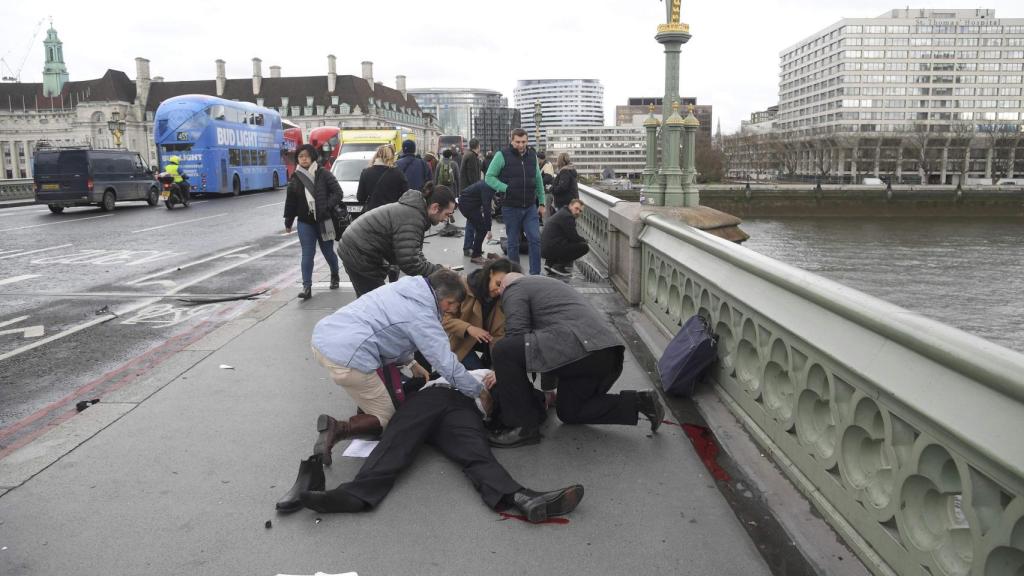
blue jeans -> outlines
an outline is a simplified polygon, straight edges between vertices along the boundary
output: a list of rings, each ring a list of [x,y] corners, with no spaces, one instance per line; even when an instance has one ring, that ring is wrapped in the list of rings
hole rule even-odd
[[[311,285],[314,257],[318,243],[322,253],[330,266],[332,275],[339,275],[338,259],[333,249],[333,241],[320,240],[317,226],[300,221],[298,221],[298,234],[302,251],[301,262],[302,285]]]
[[[519,247],[520,233],[524,232],[529,244],[529,274],[538,275],[541,271],[541,252],[539,222],[539,215],[535,206],[524,208],[502,206],[502,214],[508,240],[508,258],[514,262],[519,262]]]

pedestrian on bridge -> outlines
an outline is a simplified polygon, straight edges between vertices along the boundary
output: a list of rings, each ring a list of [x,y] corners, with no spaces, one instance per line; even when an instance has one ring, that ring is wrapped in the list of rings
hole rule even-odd
[[[416,155],[416,143],[412,140],[405,140],[402,144],[402,152],[396,162],[396,166],[404,175],[410,188],[423,191],[425,183],[432,180],[432,167],[425,161]]]
[[[342,190],[335,176],[329,171],[318,165],[314,159],[318,157],[316,148],[306,143],[297,150],[296,155],[298,165],[288,184],[284,208],[285,232],[291,233],[293,222],[298,219],[298,233],[302,252],[301,261],[302,289],[298,296],[303,300],[311,297],[312,274],[315,252],[318,245],[331,270],[330,290],[340,288],[340,274],[337,257],[333,250],[335,233],[330,210],[343,201]]]
[[[534,388],[527,376],[528,372],[548,373],[557,378],[557,415],[564,424],[608,424],[637,425],[640,413],[649,419],[652,432],[657,430],[664,417],[664,409],[654,390],[608,392],[623,370],[624,344],[608,321],[574,288],[554,278],[508,273],[501,282],[501,299],[506,318],[505,338],[495,344],[492,353],[497,384],[491,391],[496,403],[495,418],[508,429],[490,435],[491,446],[508,447],[539,443],[541,439],[539,426],[546,417],[545,395]]]
[[[433,225],[446,221],[455,210],[455,196],[449,188],[427,182],[423,192],[413,189],[409,190],[395,203],[382,206],[360,216],[346,229],[337,249],[358,298],[384,284],[387,277],[389,264],[394,264],[407,276],[427,276],[444,267],[427,260],[422,251],[425,232]]]
[[[567,205],[559,210],[547,220],[542,236],[542,254],[546,261],[546,268],[550,274],[565,277],[571,276],[574,261],[589,252],[589,246],[586,240],[580,236],[577,230],[576,221],[584,207],[582,201],[578,199],[572,199]]]
[[[391,144],[385,144],[378,147],[368,167],[361,172],[357,190],[357,202],[364,205],[363,213],[375,207],[395,201],[409,188],[403,174],[398,170],[394,168],[395,159],[395,153]],[[378,188],[386,192],[377,195]]]
[[[492,218],[492,207],[494,192],[483,179],[478,181],[465,188],[460,195],[458,204],[459,210],[466,219],[466,225],[464,231],[463,254],[470,257],[473,264],[482,265],[487,261],[483,255],[483,242],[491,238]]]
[[[475,270],[465,279],[466,289],[466,296],[457,311],[444,316],[443,325],[449,336],[451,347],[466,368],[472,370],[490,366],[490,347],[505,335],[505,316],[501,306],[499,293],[501,281],[508,272],[521,272],[520,266],[504,257],[487,261],[480,269]]]
[[[405,277],[362,296],[318,322],[312,334],[313,357],[328,370],[334,382],[345,390],[364,413],[341,421],[322,413],[317,420],[318,438],[313,451],[326,465],[332,463],[331,450],[336,442],[351,435],[381,433],[395,413],[395,403],[378,371],[390,365],[406,365],[416,376],[430,376],[413,358],[418,350],[435,371],[460,392],[471,398],[479,398],[483,385],[471,376],[450,348],[449,339],[441,323],[443,313],[457,311],[465,296],[465,287],[459,273],[446,269],[438,269],[425,278],[418,275]]]
[[[520,234],[525,233],[529,246],[529,274],[536,275],[541,273],[541,254],[539,220],[544,213],[545,194],[543,180],[535,152],[527,146],[527,133],[522,128],[516,128],[511,133],[509,146],[495,154],[487,169],[485,180],[489,186],[502,196],[502,220],[505,225],[508,241],[507,255],[518,262]]]

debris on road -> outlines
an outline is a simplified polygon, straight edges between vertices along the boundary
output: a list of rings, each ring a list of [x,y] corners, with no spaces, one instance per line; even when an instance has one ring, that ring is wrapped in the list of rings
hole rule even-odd
[[[218,366],[220,369],[233,370],[234,370],[234,367],[230,365],[224,364],[222,364]]]
[[[86,400],[80,401],[76,403],[76,408],[77,412],[81,412],[87,408],[92,405],[100,402],[100,398],[94,398],[96,399]]]

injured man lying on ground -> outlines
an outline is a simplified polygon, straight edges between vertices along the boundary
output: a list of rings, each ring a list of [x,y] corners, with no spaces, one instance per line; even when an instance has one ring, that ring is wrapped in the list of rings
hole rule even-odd
[[[373,450],[353,480],[325,492],[322,463],[312,458],[304,462],[295,486],[278,505],[280,511],[292,511],[305,507],[322,513],[366,511],[378,505],[393,487],[399,473],[412,464],[421,445],[428,442],[451,460],[461,465],[464,473],[480,493],[487,506],[493,509],[517,509],[531,522],[542,522],[548,518],[567,514],[573,511],[583,496],[583,485],[573,484],[561,489],[545,492],[532,491],[517,483],[493,456],[483,420],[484,412],[489,411],[490,396],[486,392],[477,400],[464,395],[442,378],[429,381],[423,388],[407,397],[386,428],[379,443]],[[483,383],[490,370],[473,370],[472,375]]]

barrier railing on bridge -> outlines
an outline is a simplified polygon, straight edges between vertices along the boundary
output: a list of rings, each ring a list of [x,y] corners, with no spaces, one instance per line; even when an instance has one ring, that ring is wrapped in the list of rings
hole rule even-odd
[[[592,247],[592,253],[607,267],[609,256],[609,226],[608,221],[609,211],[622,200],[585,185],[579,185],[580,197],[587,209],[579,216],[578,223],[580,233]]]
[[[720,337],[719,362],[713,376],[718,393],[756,439],[874,572],[908,574],[1021,574],[1024,559],[1024,356],[823,278],[782,263],[628,203],[611,203],[580,187],[588,208],[582,216],[584,235],[598,234],[601,223],[608,225],[608,238],[596,245],[618,287],[670,336],[689,317],[698,313],[709,319]]]
[[[26,200],[34,198],[33,179],[6,179],[0,181],[0,201],[17,200]]]

